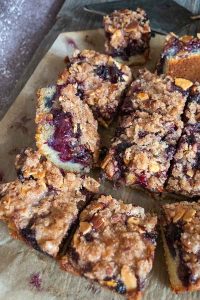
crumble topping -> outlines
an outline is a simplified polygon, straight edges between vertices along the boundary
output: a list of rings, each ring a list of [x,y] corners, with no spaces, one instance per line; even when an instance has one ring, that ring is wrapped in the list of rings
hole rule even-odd
[[[80,209],[89,201],[92,195],[98,191],[99,184],[92,178],[76,175],[72,173],[63,173],[56,167],[37,152],[35,152],[31,149],[27,149],[25,152],[17,156],[16,162],[16,166],[19,179],[5,185],[1,185],[0,190],[1,201],[0,204],[0,219],[6,221],[11,231],[15,237],[23,239],[33,247],[55,257],[59,251],[59,247],[62,241],[67,235],[72,225],[76,220]]]
[[[160,76],[156,75],[145,69],[140,70],[136,80],[132,82],[123,105],[122,111],[130,113],[135,110],[139,110],[146,111],[152,114],[157,113],[161,114],[166,117],[175,119],[179,118],[183,111],[188,93],[189,89],[193,83],[184,79],[174,80],[169,76],[162,75]]]
[[[185,127],[179,143],[178,148],[173,160],[172,169],[167,186],[167,190],[173,192],[183,194],[183,195],[194,196],[200,195],[200,184],[199,186],[200,178],[200,122],[195,124],[189,125],[189,124]]]
[[[82,51],[75,51],[73,57],[69,59],[69,63],[57,82],[58,86],[61,90],[61,94],[65,95],[66,99],[70,101],[75,97],[79,98],[81,102],[87,103],[92,110],[95,117],[99,120],[102,125],[107,126],[112,120],[119,104],[123,93],[126,87],[130,83],[132,76],[129,67],[116,62],[113,58],[104,54],[101,54],[92,50],[84,50]]]
[[[68,251],[61,261],[61,265],[66,271],[70,271],[87,277],[91,279],[96,280],[101,284],[114,289],[121,294],[131,295],[143,289],[146,278],[152,267],[157,234],[155,228],[157,222],[157,218],[149,214],[145,214],[144,209],[140,207],[136,207],[131,204],[125,204],[121,201],[116,200],[109,196],[101,196],[98,200],[94,201],[86,208],[81,212],[79,226],[73,238],[72,242]]]
[[[184,285],[194,284],[198,280],[200,279],[200,264],[199,260],[200,244],[200,201],[196,202],[188,202],[184,201],[180,203],[167,204],[163,206],[163,220],[162,220],[166,237],[170,236],[173,241],[172,249],[175,256],[179,256],[180,264],[185,266],[184,271],[181,278],[181,274],[179,274],[180,279],[185,278]]]
[[[138,8],[134,11],[127,9],[116,11],[104,17],[104,29],[106,34],[106,38],[105,47],[107,53],[116,56],[130,56],[138,53],[142,53],[149,48],[149,43],[151,35],[151,31],[148,18],[145,11],[142,9]]]
[[[102,166],[108,178],[118,181],[124,181],[126,185],[140,184],[142,186],[154,191],[162,191],[164,183],[167,177],[167,171],[170,165],[170,161],[173,157],[177,141],[181,134],[182,125],[182,121],[175,121],[167,120],[159,114],[150,115],[145,112],[138,112],[129,116],[125,116],[121,121],[120,127],[116,131],[116,137],[113,142],[108,154],[104,160]]]

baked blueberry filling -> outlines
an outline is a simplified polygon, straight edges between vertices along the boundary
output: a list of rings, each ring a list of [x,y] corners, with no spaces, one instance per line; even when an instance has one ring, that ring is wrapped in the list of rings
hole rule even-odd
[[[41,252],[42,252],[42,251],[39,245],[38,244],[38,243],[35,236],[35,230],[31,228],[33,224],[33,219],[32,219],[27,226],[27,227],[21,229],[20,232],[21,236],[35,249]]]
[[[125,60],[129,60],[129,57],[139,54],[143,54],[149,47],[147,42],[144,40],[145,41],[137,40],[131,40],[126,47],[122,48],[114,49],[113,47],[111,55],[114,57],[121,57]],[[149,33],[148,37],[148,41],[151,35]]]
[[[79,140],[81,133],[80,124],[78,124],[76,132],[74,132],[73,127],[72,117],[71,113],[67,112],[66,113],[61,110],[56,109],[52,109],[53,121],[51,121],[55,129],[52,137],[48,141],[48,145],[56,151],[59,152],[59,158],[64,162],[71,161],[82,164],[86,166],[92,164],[92,153],[83,145],[79,145]]]
[[[167,243],[168,248],[173,258],[175,258],[178,254],[179,260],[178,269],[177,267],[178,276],[184,286],[188,286],[191,282],[194,282],[191,271],[187,265],[183,257],[183,252],[180,239],[181,239],[181,235],[183,232],[183,224],[182,222],[179,222],[175,223],[171,223],[165,226],[164,229],[165,238]]]
[[[117,145],[116,145],[114,154],[114,158],[117,163],[117,171],[115,175],[115,180],[122,178],[123,178],[127,168],[124,163],[123,156],[124,153],[126,149],[130,147],[132,144],[129,142],[124,141]]]
[[[120,294],[125,294],[126,292],[126,288],[124,284],[121,280],[118,280],[117,284],[115,288],[116,292],[118,292]]]
[[[123,77],[123,75],[124,75],[122,71],[118,69],[116,65],[99,65],[94,71],[100,78],[104,80],[108,80],[112,83],[114,84],[118,82],[121,82],[125,81]]]

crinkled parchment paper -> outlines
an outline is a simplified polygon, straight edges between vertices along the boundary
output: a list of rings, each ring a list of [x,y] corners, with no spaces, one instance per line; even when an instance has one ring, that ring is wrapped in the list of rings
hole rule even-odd
[[[60,299],[79,300],[90,300],[94,299],[101,300],[111,300],[124,299],[106,289],[100,288],[98,284],[91,283],[85,279],[73,276],[65,272],[60,270],[58,265],[54,260],[39,253],[23,244],[22,242],[13,240],[9,235],[7,228],[4,224],[0,222],[0,300],[56,300]],[[102,30],[86,31],[60,34],[51,48],[39,64],[24,88],[14,103],[0,123],[0,179],[4,182],[11,180],[15,178],[14,163],[15,155],[23,148],[29,146],[34,146],[34,135],[35,127],[34,123],[35,111],[35,93],[38,88],[50,84],[54,82],[58,74],[64,68],[64,56],[73,54],[74,48],[82,49],[86,48],[93,49],[103,52],[103,45],[104,39]],[[159,241],[153,270],[149,277],[148,283],[143,300],[177,300],[200,299],[200,293],[187,294],[178,296],[170,292],[162,246]],[[151,198],[149,194],[128,188],[114,189],[111,184],[106,182],[101,189],[105,192],[110,193],[117,198],[121,198],[125,201],[140,205],[149,210],[154,210],[156,205],[155,200]],[[151,60],[148,64],[148,68],[153,69],[158,58],[163,41],[163,37],[157,36],[151,40]],[[108,141],[112,131],[102,130],[104,136]]]

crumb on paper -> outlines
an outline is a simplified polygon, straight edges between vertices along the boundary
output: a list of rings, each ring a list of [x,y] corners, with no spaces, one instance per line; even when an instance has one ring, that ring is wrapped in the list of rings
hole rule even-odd
[[[85,42],[86,42],[92,46],[95,46],[95,42],[93,40],[90,36],[86,34],[85,37]]]
[[[37,273],[33,273],[30,275],[30,279],[29,282],[31,286],[35,288],[39,291],[41,290],[42,280],[40,276],[40,274],[38,271]]]

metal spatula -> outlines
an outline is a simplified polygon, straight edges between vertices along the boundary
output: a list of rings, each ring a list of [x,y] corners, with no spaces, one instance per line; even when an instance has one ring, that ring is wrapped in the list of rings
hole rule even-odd
[[[126,8],[135,10],[138,7],[143,8],[147,13],[149,17],[151,25],[152,30],[157,33],[164,34],[171,32],[178,34],[194,34],[199,31],[200,27],[200,22],[191,19],[191,12],[179,5],[175,2],[171,0],[123,0],[121,1],[116,1],[101,3],[86,5],[84,8],[86,11],[100,15],[105,15],[111,13],[112,11]]]

